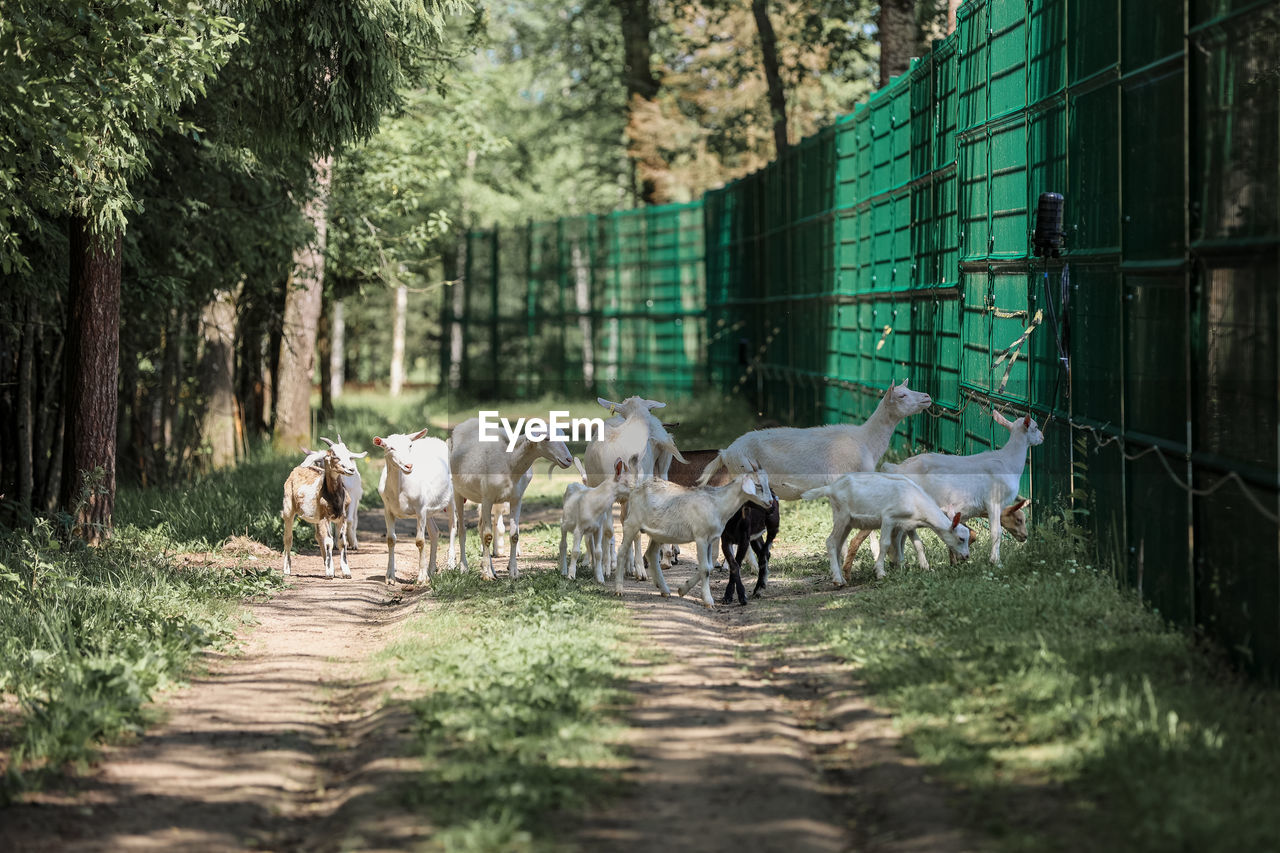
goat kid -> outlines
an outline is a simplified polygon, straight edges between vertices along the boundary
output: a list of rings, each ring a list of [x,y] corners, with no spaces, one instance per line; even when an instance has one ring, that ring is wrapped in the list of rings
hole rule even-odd
[[[626,555],[638,536],[643,533],[650,537],[646,553],[654,573],[654,583],[664,597],[671,594],[657,557],[660,546],[668,543],[695,542],[699,569],[694,576],[677,588],[682,597],[695,585],[700,585],[702,602],[708,609],[714,605],[709,580],[715,545],[729,519],[747,501],[767,508],[773,501],[767,474],[764,470],[753,470],[739,475],[724,486],[688,489],[663,480],[649,479],[640,483],[631,491],[620,553]],[[620,566],[615,576],[615,593],[623,593],[623,573]]]
[[[571,483],[566,489],[562,514],[559,560],[561,575],[575,579],[581,543],[585,540],[588,560],[594,571],[596,582],[604,584],[604,556],[602,519],[611,519],[611,508],[619,497],[626,497],[634,486],[638,456],[633,456],[627,462],[616,460],[614,478],[590,489],[584,483]],[[574,537],[572,552],[568,552],[567,539],[571,530]]]
[[[345,445],[321,437],[329,446],[322,459],[322,471],[306,464],[295,467],[285,482],[282,509],[283,527],[283,575],[291,574],[291,550],[294,518],[298,517],[314,526],[317,540],[321,547],[327,578],[334,578],[332,522],[336,522],[342,576],[349,579],[351,575],[346,553],[346,526],[351,499],[343,483],[344,476],[359,475],[352,455]]]
[[[1028,537],[1027,519],[1023,507],[1030,501],[1020,498],[1016,503],[1001,511],[1001,526],[1004,531],[1009,533],[1018,543],[1024,543]],[[860,529],[850,541],[842,566],[844,572],[850,573],[857,553],[861,545],[873,531]],[[985,518],[984,513],[978,513],[963,519],[966,523],[975,518]],[[958,559],[954,552],[949,550],[948,555],[952,564],[956,563]],[[945,513],[949,511],[946,507],[941,507]],[[930,568],[927,564],[921,568]]]
[[[723,599],[724,604],[730,603],[735,592],[741,606],[746,604],[745,588],[741,579],[740,568],[744,555],[756,564],[757,578],[752,597],[757,599],[767,584],[768,567],[772,543],[779,529],[780,505],[776,496],[768,508],[763,508],[753,503],[746,503],[727,522],[721,534],[720,542],[729,570],[729,577]]]
[[[886,557],[892,549],[895,562],[900,562],[904,535],[922,526],[930,527],[960,557],[968,557],[971,534],[958,512],[950,519],[919,485],[904,475],[873,472],[856,472],[844,475],[830,485],[804,491],[803,500],[829,499],[832,508],[833,530],[826,542],[833,582],[838,588],[845,585],[839,559],[842,546],[852,529],[880,529],[882,545],[875,566],[876,578],[884,578]],[[920,553],[922,563],[927,562]]]

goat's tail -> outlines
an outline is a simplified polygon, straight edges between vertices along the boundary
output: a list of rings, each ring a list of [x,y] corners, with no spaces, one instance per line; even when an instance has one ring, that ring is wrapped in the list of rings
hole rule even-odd
[[[715,457],[706,467],[699,477],[697,482],[699,486],[706,486],[718,470],[726,466],[723,459],[724,451],[720,451]]]
[[[811,489],[806,491],[801,494],[801,499],[808,501],[828,497],[831,495],[831,485]]]

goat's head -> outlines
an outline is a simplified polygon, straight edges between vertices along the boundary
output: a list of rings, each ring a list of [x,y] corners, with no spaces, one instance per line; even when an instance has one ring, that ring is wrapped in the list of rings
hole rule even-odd
[[[424,429],[414,434],[394,434],[383,437],[374,436],[373,443],[384,450],[388,465],[393,465],[406,475],[411,474],[414,466],[411,461],[411,446],[413,442],[427,435],[428,429]]]
[[[633,454],[626,460],[619,458],[615,459],[613,480],[618,494],[627,497],[637,484],[639,474],[640,462],[639,454]]]
[[[535,443],[539,456],[549,460],[562,469],[570,468],[574,458],[563,441],[549,439]]]
[[[1044,439],[1043,433],[1036,422],[1029,414],[1011,421],[1000,414],[997,410],[993,409],[992,412],[995,422],[1010,430],[1011,435],[1026,434],[1030,446],[1037,446],[1043,443]]]
[[[366,456],[367,452],[354,453],[343,443],[339,433],[339,438],[336,442],[324,437],[320,438],[330,447],[325,453],[325,465],[334,467],[340,475],[352,476],[358,473],[355,460]]]
[[[658,401],[645,399],[638,396],[632,396],[619,403],[610,401],[602,397],[597,398],[598,404],[609,410],[611,414],[620,413],[626,417],[640,413],[647,413],[655,409],[664,408],[666,404]]]
[[[957,545],[951,546],[957,555],[963,559],[967,559],[969,555],[969,549],[971,538],[971,531],[969,527],[962,523],[961,512],[956,512],[951,520],[950,531],[957,538]]]
[[[1028,537],[1027,521],[1023,507],[1028,503],[1028,499],[1020,499],[1012,505],[1004,509],[1001,514],[1001,526],[1012,535],[1015,540],[1020,543],[1025,542]]]
[[[767,509],[771,507],[774,501],[774,497],[769,485],[767,472],[756,464],[752,463],[751,470],[742,475],[742,491],[751,502]]]
[[[929,394],[909,389],[906,379],[899,386],[892,381],[883,398],[882,404],[887,406],[890,413],[899,419],[923,412],[931,406],[933,401]]]

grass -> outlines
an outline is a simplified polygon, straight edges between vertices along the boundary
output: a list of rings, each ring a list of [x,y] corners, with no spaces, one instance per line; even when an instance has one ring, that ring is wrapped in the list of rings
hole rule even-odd
[[[415,786],[406,794],[412,805],[423,808],[440,831],[433,836],[432,849],[521,851],[556,848],[557,826],[567,814],[603,799],[616,789],[621,762],[617,705],[625,699],[621,688],[637,642],[620,602],[590,585],[564,580],[555,572],[530,572],[513,583],[481,581],[476,572],[438,574],[431,596],[440,604],[411,622],[403,637],[381,655],[422,694],[412,703],[423,770]]]
[[[1118,589],[1108,568],[1091,564],[1076,534],[1060,519],[1049,519],[1019,548],[1005,540],[1003,568],[990,565],[981,540],[968,564],[934,572],[891,570],[888,578],[842,596],[818,595],[801,602],[770,603],[768,642],[779,645],[801,643],[827,650],[847,662],[878,702],[892,712],[915,753],[960,791],[969,821],[1010,850],[1266,850],[1280,837],[1280,810],[1274,808],[1280,777],[1274,758],[1280,751],[1280,702],[1275,691],[1248,684],[1232,674],[1223,657],[1170,627],[1129,593]],[[817,557],[829,527],[825,503],[814,506],[787,505],[782,525],[789,545],[799,540],[805,557],[781,557],[774,564],[779,574],[828,572],[825,557]],[[864,552],[857,567],[859,581],[870,581],[870,558]],[[943,552],[935,550],[930,561],[945,565]]]

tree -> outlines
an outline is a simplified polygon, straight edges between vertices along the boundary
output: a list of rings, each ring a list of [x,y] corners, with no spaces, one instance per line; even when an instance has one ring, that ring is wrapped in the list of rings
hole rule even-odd
[[[622,78],[625,85],[628,133],[630,138],[633,118],[641,103],[652,101],[659,91],[659,81],[654,75],[651,64],[653,19],[649,0],[613,0],[620,15],[623,45]],[[632,183],[642,204],[656,203],[656,185],[638,169],[637,156],[634,148],[629,148],[633,174]]]
[[[775,156],[779,158],[786,152],[788,145],[788,128],[785,91],[780,73],[776,38],[768,9],[768,0],[752,0],[752,8],[759,36],[764,70],[768,88],[775,146]]]
[[[63,506],[77,511],[76,528],[93,543],[109,533],[114,501],[122,239],[128,212],[137,206],[129,181],[145,170],[147,145],[163,128],[182,129],[177,108],[204,91],[205,82],[223,65],[239,35],[235,22],[211,5],[183,0],[124,0],[109,5],[80,0],[13,0],[0,20],[0,165],[0,188],[9,203],[0,208],[0,266],[5,272],[30,268],[19,234],[42,228],[45,216],[69,215],[71,263],[67,339]]]
[[[881,0],[878,22],[878,37],[880,45],[880,62],[879,87],[883,88],[894,77],[906,72],[913,56],[919,55],[919,30],[916,20],[916,0]]]

